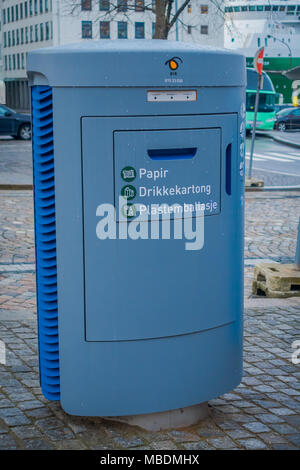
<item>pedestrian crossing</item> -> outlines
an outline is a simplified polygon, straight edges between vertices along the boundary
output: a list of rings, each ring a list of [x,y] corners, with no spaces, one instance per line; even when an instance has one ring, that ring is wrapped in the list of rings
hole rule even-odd
[[[286,154],[278,152],[268,151],[270,152],[264,153],[258,153],[254,152],[253,157],[253,161],[266,161],[270,160],[287,163],[288,162],[293,162],[300,161],[300,150],[297,154],[292,152],[293,153],[286,153]],[[250,159],[250,152],[246,152],[245,158],[248,160]]]

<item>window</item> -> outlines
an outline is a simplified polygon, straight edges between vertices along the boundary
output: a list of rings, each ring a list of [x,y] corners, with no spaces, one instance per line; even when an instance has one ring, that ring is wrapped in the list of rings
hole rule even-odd
[[[30,41],[32,44],[33,40],[33,26],[30,26]]]
[[[202,35],[208,35],[208,25],[201,25],[201,27],[200,31]]]
[[[278,5],[273,5],[272,7],[272,11],[278,11]]]
[[[38,26],[36,23],[35,28],[35,42],[38,42],[39,38],[38,37]]]
[[[28,27],[25,27],[25,43],[28,44],[29,40]]]
[[[14,22],[14,7],[11,7],[11,21]]]
[[[91,39],[92,37],[92,21],[82,21],[82,38],[85,39]]]
[[[110,25],[109,21],[101,21],[100,24],[100,38],[105,39],[109,39],[110,37]]]
[[[45,25],[45,39],[46,41],[50,39],[50,35],[49,22],[46,22]]]
[[[10,10],[11,9],[7,8],[7,22],[10,23]]]
[[[13,55],[13,70],[17,69],[16,68],[16,57],[14,53]]]
[[[127,33],[128,35],[127,28],[127,22],[121,21],[119,21],[118,24],[118,38],[121,39],[127,39]]]
[[[2,14],[2,18],[3,24],[6,24],[6,11],[7,10],[3,9]]]
[[[110,3],[109,0],[100,0],[99,3],[99,7],[100,11],[109,11],[110,7]]]
[[[25,69],[25,65],[24,54],[23,52],[21,55],[21,68],[24,69]]]
[[[38,13],[38,0],[34,0],[34,14],[37,15]]]
[[[202,5],[201,4],[200,9],[201,14],[208,14],[208,5]]]
[[[135,11],[138,12],[143,12],[144,10],[144,0],[135,0]]]
[[[11,55],[9,55],[9,70],[11,70]]]
[[[20,43],[20,31],[18,28],[16,31],[16,44],[19,45]]]
[[[7,72],[7,56],[5,56],[5,69]]]
[[[191,34],[192,30],[191,26],[189,24],[187,28],[187,33],[190,34]]]
[[[48,12],[49,10],[48,0],[45,0],[45,12]]]
[[[44,41],[44,26],[42,22],[40,25],[40,41]]]
[[[187,8],[188,14],[191,14],[192,8],[190,4],[189,4]]]
[[[271,9],[271,5],[266,5],[264,8],[265,11],[270,11]]]
[[[284,12],[285,10],[285,6],[280,6],[279,9],[280,12]]]
[[[117,10],[120,12],[128,11],[127,10],[127,0],[118,0],[117,4],[118,6]]]
[[[249,11],[255,11],[256,9],[257,8],[253,5],[250,5],[249,7]]]
[[[24,10],[25,18],[29,17],[28,16],[28,3],[26,0],[24,3]]]
[[[155,32],[156,23],[154,22],[152,22],[152,38],[154,38]]]
[[[257,11],[263,11],[263,6],[261,5],[259,5],[256,7]]]
[[[32,0],[29,0],[29,15],[32,16],[33,14],[33,9]]]
[[[135,22],[135,38],[138,39],[143,39],[145,36],[145,27],[144,22]]]
[[[295,5],[289,5],[291,6],[287,6],[287,12],[285,12],[289,15],[293,15],[295,13],[296,7]]]
[[[12,46],[11,45],[11,33],[12,32],[8,31],[8,47]]]
[[[7,34],[5,31],[3,34],[3,38],[4,48],[7,47]]]
[[[82,11],[91,11],[92,9],[92,1],[90,0],[81,0],[81,7]]]
[[[246,6],[241,6],[241,11],[243,12],[248,11],[248,7]]]
[[[43,0],[40,0],[40,5],[39,10],[40,8],[40,14],[44,13],[43,12]]]
[[[21,44],[24,44],[24,28],[21,28]]]
[[[15,7],[15,16],[17,22],[19,18],[19,8],[18,3]]]
[[[17,57],[17,69],[20,70],[20,55],[18,52]]]
[[[268,44],[267,38],[265,38],[264,41],[265,42],[265,46],[269,45]]]
[[[20,19],[23,19],[23,3],[21,3],[20,6]]]
[[[238,6],[234,6],[234,12],[240,12],[240,7]]]
[[[257,43],[259,48],[261,44],[261,42],[260,38],[257,38]]]
[[[12,33],[12,46],[15,46],[15,30],[13,30]]]

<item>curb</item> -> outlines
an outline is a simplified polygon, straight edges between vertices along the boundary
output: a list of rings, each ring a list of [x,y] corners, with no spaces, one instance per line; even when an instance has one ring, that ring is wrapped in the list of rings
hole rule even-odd
[[[31,184],[0,184],[0,190],[33,190],[33,185]]]
[[[300,148],[300,143],[299,143],[289,140],[276,136],[275,136],[271,134],[267,131],[258,131],[257,129],[256,133],[257,135],[261,135],[266,136],[280,143],[297,148]]]

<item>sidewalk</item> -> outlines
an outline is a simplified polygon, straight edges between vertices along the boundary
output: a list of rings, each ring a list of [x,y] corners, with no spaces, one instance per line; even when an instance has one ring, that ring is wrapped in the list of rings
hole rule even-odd
[[[2,216],[0,224],[0,337],[7,346],[7,365],[0,368],[0,449],[167,449],[193,450],[212,449],[300,449],[300,366],[291,363],[292,341],[300,340],[299,299],[276,300],[261,298],[250,298],[253,267],[258,261],[266,260],[292,262],[295,253],[297,224],[299,215],[299,193],[247,193],[246,202],[245,265],[245,300],[244,375],[242,384],[233,391],[210,402],[210,417],[198,425],[178,431],[152,433],[133,427],[96,418],[80,418],[70,416],[63,412],[59,403],[45,401],[39,387],[36,324],[35,282],[32,191],[0,191],[0,209]]]

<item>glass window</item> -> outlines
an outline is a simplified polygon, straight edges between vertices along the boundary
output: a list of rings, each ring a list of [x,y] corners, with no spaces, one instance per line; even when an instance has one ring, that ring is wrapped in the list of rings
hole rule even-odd
[[[85,39],[91,39],[92,37],[92,21],[82,21],[82,38]]]
[[[4,31],[3,36],[4,47],[7,47],[7,33],[5,32]]]
[[[121,12],[127,11],[127,0],[118,0],[117,3],[117,9],[120,13]]]
[[[11,45],[11,33],[12,32],[8,31],[8,47],[12,46]]]
[[[200,8],[201,15],[202,14],[208,14],[208,6],[206,3],[205,5],[201,5]]]
[[[190,3],[187,8],[188,14],[191,14],[192,9]]]
[[[280,12],[284,12],[285,10],[285,6],[280,6],[279,9]]]
[[[7,8],[7,22],[10,23],[10,10],[11,9]]]
[[[265,11],[270,11],[271,9],[271,5],[266,5],[264,8]]]
[[[50,29],[51,39],[53,39],[53,21],[51,21],[50,24]]]
[[[14,53],[13,55],[13,70],[17,69],[16,68],[16,57]]]
[[[259,38],[257,38],[257,43],[259,48],[261,44],[261,39]]]
[[[29,0],[29,15],[32,16],[33,14],[33,9],[32,0]]]
[[[50,35],[49,22],[46,22],[45,25],[45,39],[46,41],[50,39]]]
[[[152,38],[154,38],[155,32],[156,23],[154,22],[152,22]]]
[[[255,11],[255,9],[256,9],[254,5],[250,5],[249,7],[249,11]]]
[[[273,5],[272,7],[272,11],[278,11],[278,7],[279,9],[278,5]]]
[[[44,41],[44,26],[42,22],[40,25],[40,41]]]
[[[144,0],[135,0],[135,11],[138,12],[143,12],[144,10]]]
[[[14,7],[11,7],[11,21],[14,22]]]
[[[257,11],[263,11],[263,6],[261,5],[259,5],[256,7]]]
[[[208,25],[201,25],[201,26],[200,30],[201,34],[206,35],[208,34]]]
[[[192,30],[191,26],[189,24],[187,28],[187,33],[190,34],[191,34]]]
[[[23,70],[25,67],[24,53],[22,53],[21,56],[21,66]]]
[[[7,10],[3,9],[2,14],[2,18],[3,24],[6,24],[6,11]]]
[[[24,44],[24,28],[21,28],[21,44]]]
[[[30,26],[30,41],[32,44],[33,40],[33,26]]]
[[[24,3],[24,13],[26,19],[28,16],[28,3],[26,0]]]
[[[16,31],[16,44],[19,45],[20,43],[20,31],[18,28]]]
[[[12,33],[12,46],[15,46],[15,30],[13,30]]]
[[[41,15],[43,12],[43,0],[40,0],[40,7],[39,7]]]
[[[293,15],[295,13],[296,7],[295,5],[291,5],[287,6],[287,14],[289,15]]]
[[[135,22],[135,38],[138,39],[143,39],[145,36],[145,26],[144,22]]]
[[[82,11],[88,11],[92,10],[92,1],[90,0],[81,0],[81,7]]]
[[[118,24],[118,38],[121,39],[127,39],[127,33],[128,35],[127,26],[127,22],[121,21],[119,21]]]
[[[239,6],[235,6],[234,9],[235,12],[240,12],[240,7]]]
[[[25,27],[25,43],[28,44],[29,40],[28,27]]]
[[[11,70],[11,55],[9,55],[9,70]]]
[[[20,6],[20,19],[23,19],[23,3],[21,3]]]
[[[108,0],[100,0],[99,3],[99,7],[100,11],[109,11],[110,7],[110,1]]]
[[[248,7],[246,6],[241,6],[241,11],[243,12],[248,11]]]
[[[15,16],[17,22],[19,18],[19,6],[18,3],[15,7]]]
[[[45,0],[45,12],[48,12],[49,11],[49,7],[48,0]]]
[[[110,25],[109,21],[100,21],[100,38],[105,39],[109,39],[110,37]]]
[[[34,0],[34,14],[37,15],[38,13],[38,0]]]
[[[5,69],[7,72],[7,57],[5,54]]]
[[[38,42],[39,38],[38,37],[38,26],[36,23],[35,28],[35,42]]]
[[[17,57],[17,69],[20,70],[20,55],[18,52]]]

